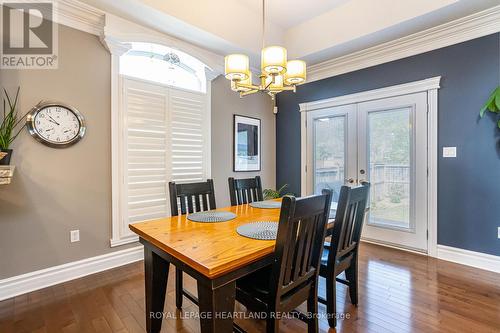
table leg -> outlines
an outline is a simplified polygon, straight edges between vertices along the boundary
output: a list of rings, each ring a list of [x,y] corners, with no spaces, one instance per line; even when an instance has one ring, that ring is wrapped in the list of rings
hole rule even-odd
[[[235,287],[236,285],[234,281],[217,288],[215,288],[202,282],[198,281],[198,290],[201,332],[204,333],[226,333],[233,332],[233,317],[235,302]]]
[[[160,257],[147,246],[144,246],[144,253],[145,279],[146,320],[146,328],[148,333],[155,333],[160,332],[162,323],[165,298],[168,278],[169,263]]]

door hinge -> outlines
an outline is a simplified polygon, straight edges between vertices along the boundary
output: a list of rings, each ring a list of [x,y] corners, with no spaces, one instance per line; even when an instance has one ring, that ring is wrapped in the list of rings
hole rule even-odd
[[[305,171],[307,174],[307,165],[305,165]]]
[[[429,232],[427,229],[426,234],[427,241],[429,238]]]

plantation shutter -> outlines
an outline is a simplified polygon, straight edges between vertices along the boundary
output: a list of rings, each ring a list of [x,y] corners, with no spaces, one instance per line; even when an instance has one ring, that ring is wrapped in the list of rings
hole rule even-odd
[[[198,182],[207,178],[207,146],[208,140],[207,136],[209,123],[207,117],[207,99],[205,94],[175,89],[170,89],[169,106],[171,118],[170,130],[171,140],[171,180],[177,182]]]
[[[164,88],[149,84],[127,79],[124,82],[124,104],[126,127],[126,161],[127,165],[125,175],[127,193],[126,198],[127,224],[145,220],[163,217],[167,215],[167,178],[168,174],[167,165],[167,131],[168,101]]]
[[[124,195],[122,235],[130,234],[127,224],[170,216],[168,181],[183,182],[203,181],[208,177],[209,163],[209,117],[207,108],[208,100],[206,94],[182,90],[129,78],[123,78],[122,109],[124,113],[124,158],[126,165],[124,172],[125,191]]]

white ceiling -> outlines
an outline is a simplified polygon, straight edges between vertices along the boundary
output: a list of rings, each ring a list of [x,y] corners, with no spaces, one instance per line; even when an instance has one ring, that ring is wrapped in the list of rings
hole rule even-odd
[[[288,29],[301,23],[333,9],[349,1],[349,0],[265,0],[266,14],[270,21],[285,29]],[[250,9],[260,13],[262,10],[262,0],[236,0],[241,2]]]
[[[286,46],[290,59],[299,58],[307,61],[309,65],[344,55],[399,38],[475,13],[500,4],[500,0],[266,0],[267,14],[266,43]],[[262,14],[261,13],[262,0],[99,0],[79,0],[102,10],[191,43],[221,55],[232,53],[245,53],[249,55],[253,66],[258,69],[260,60]]]

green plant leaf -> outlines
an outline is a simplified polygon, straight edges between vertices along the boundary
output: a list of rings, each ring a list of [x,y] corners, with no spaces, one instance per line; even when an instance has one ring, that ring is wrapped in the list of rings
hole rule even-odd
[[[494,100],[492,101],[488,104],[488,109],[490,112],[497,113],[498,111],[498,109],[497,109],[495,101]]]
[[[19,95],[20,87],[17,88],[16,94],[13,101],[4,87],[3,91],[7,99],[3,98],[3,117],[2,121],[0,125],[0,148],[4,149],[8,149],[10,145],[16,138],[20,133],[23,128],[24,128],[25,124],[13,135],[17,127],[20,123],[22,119],[18,119],[17,106],[19,99]],[[8,105],[8,112],[7,109],[7,103]]]
[[[496,89],[495,94],[495,100],[494,102],[496,106],[497,110],[500,110],[500,86]]]
[[[487,108],[488,110],[491,103],[491,102],[495,100],[496,93],[498,89],[498,88],[492,92],[487,101],[483,106],[480,111],[480,117],[483,117]]]

